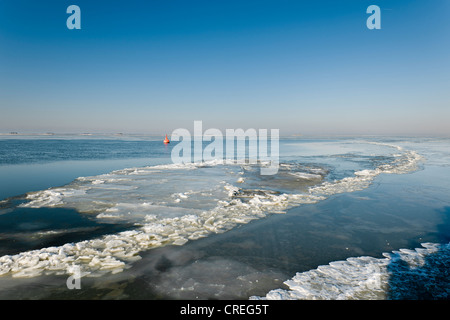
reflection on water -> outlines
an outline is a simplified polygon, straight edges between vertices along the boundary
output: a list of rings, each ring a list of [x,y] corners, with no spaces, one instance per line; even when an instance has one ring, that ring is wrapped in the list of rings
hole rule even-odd
[[[72,209],[58,208],[23,208],[18,207],[0,211],[0,256],[16,254],[25,251],[54,246],[58,246],[83,239],[91,239],[105,234],[114,233],[130,229],[134,225],[107,223],[100,223],[85,215],[83,215]]]

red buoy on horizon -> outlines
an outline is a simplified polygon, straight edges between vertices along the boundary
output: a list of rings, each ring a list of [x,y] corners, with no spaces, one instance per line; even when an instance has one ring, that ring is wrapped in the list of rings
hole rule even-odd
[[[167,136],[167,133],[164,140],[164,144],[166,144],[170,143],[170,141]]]

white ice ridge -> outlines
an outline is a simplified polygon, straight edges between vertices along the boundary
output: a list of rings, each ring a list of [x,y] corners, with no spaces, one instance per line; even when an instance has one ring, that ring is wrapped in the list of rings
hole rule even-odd
[[[241,189],[229,183],[236,181],[236,173],[230,177],[227,173],[230,167],[217,172],[216,166],[223,164],[222,161],[209,161],[202,163],[174,164],[118,170],[108,174],[91,177],[78,178],[75,182],[66,186],[32,193],[28,195],[29,202],[22,205],[31,207],[54,206],[74,208],[81,212],[95,213],[99,219],[122,218],[130,216],[140,224],[137,229],[104,236],[96,239],[66,244],[62,246],[46,248],[0,257],[0,276],[9,274],[15,277],[31,277],[49,273],[70,273],[74,265],[78,265],[85,276],[97,276],[107,272],[120,272],[136,259],[140,259],[139,252],[165,245],[182,245],[188,241],[205,237],[212,233],[224,232],[237,226],[273,213],[285,213],[287,209],[302,204],[315,203],[324,199],[329,195],[342,192],[349,192],[366,188],[377,174],[384,173],[404,173],[415,169],[421,157],[412,151],[404,151],[391,163],[374,169],[355,172],[355,176],[332,182],[327,182],[312,188],[304,194],[275,193],[264,190],[257,190],[241,198]],[[186,196],[190,187],[197,188],[195,196]],[[195,170],[190,174],[186,174],[183,169]],[[201,168],[206,168],[206,172],[194,172]],[[215,170],[213,175],[208,171],[211,167]],[[167,186],[167,179],[172,182]]]
[[[367,256],[353,257],[343,261],[336,261],[302,273],[298,273],[291,279],[284,282],[290,290],[277,289],[270,291],[265,297],[253,296],[249,298],[253,300],[378,300],[392,298],[396,298],[396,294],[400,291],[415,291],[414,283],[419,279],[431,288],[436,287],[441,272],[446,271],[441,268],[437,268],[431,262],[431,266],[427,266],[427,260],[431,260],[433,254],[436,261],[443,260],[443,264],[448,263],[450,256],[450,244],[444,244],[422,243],[423,248],[418,248],[414,250],[404,249],[383,254],[384,258],[376,258]],[[441,290],[435,290],[436,297],[448,298],[450,294],[447,287]]]
[[[354,172],[354,176],[341,179],[330,182],[324,182],[323,184],[310,188],[309,192],[314,195],[331,195],[339,193],[343,193],[357,191],[367,188],[378,175],[383,173],[388,174],[404,174],[417,170],[419,163],[425,159],[421,155],[414,151],[405,151],[399,146],[372,142],[372,144],[378,144],[394,148],[403,152],[395,155],[395,160],[390,163],[381,165],[374,169],[368,169]]]
[[[116,273],[122,271],[130,265],[127,263],[140,259],[139,252],[164,245],[183,245],[189,240],[193,240],[204,237],[211,233],[219,233],[229,230],[238,224],[243,224],[255,219],[262,218],[270,212],[279,212],[286,209],[289,203],[313,203],[322,199],[318,197],[297,195],[256,195],[249,202],[244,203],[237,199],[229,201],[222,201],[212,210],[203,212],[198,215],[186,215],[179,217],[162,219],[151,215],[146,215],[146,223],[140,228],[130,231],[126,231],[92,240],[88,240],[75,243],[69,243],[59,247],[46,248],[0,257],[0,276],[10,274],[14,277],[33,277],[43,274],[55,273],[59,274],[70,273],[74,265],[80,266],[83,276],[98,276],[108,272]]]

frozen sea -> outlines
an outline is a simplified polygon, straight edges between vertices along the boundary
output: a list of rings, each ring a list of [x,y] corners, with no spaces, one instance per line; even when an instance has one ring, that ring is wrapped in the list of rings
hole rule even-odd
[[[261,176],[259,168],[265,164],[228,163],[215,159],[197,163],[173,164],[170,155],[175,144],[163,145],[161,137],[135,136],[68,136],[0,136],[0,299],[346,299],[448,299],[450,295],[450,139],[415,137],[306,137],[280,139],[280,165],[277,175]],[[81,289],[68,290],[67,279],[75,275],[80,276]]]

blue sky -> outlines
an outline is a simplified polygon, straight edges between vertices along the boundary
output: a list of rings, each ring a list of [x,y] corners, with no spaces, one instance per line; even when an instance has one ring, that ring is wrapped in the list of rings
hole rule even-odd
[[[277,128],[283,134],[450,134],[450,0],[414,1],[381,0],[325,1],[288,1],[280,0],[238,1],[138,0],[116,1],[37,1],[1,0],[0,8],[0,132],[93,132],[168,133],[177,128],[192,129],[194,120],[203,120],[203,128]],[[81,8],[81,30],[70,30],[66,28],[67,8],[72,3]],[[366,8],[373,3],[381,8],[381,30],[368,30]]]

